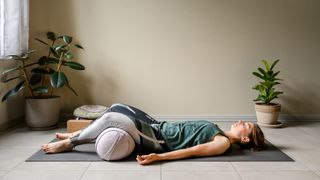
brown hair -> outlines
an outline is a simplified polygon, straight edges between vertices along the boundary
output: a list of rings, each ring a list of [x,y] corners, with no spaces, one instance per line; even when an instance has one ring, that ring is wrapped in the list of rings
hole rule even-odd
[[[262,150],[262,149],[266,148],[265,139],[264,134],[260,127],[256,124],[254,124],[252,131],[249,135],[250,142],[249,140],[249,142],[245,144],[240,144],[239,142],[240,147],[243,148],[248,149],[252,149],[256,151]]]

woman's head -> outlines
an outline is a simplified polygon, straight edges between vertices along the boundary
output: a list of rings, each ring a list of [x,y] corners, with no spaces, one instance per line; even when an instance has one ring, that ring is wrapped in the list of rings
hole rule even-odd
[[[264,134],[258,125],[254,123],[250,122],[244,122],[240,120],[236,123],[235,123],[231,126],[231,130],[233,134],[237,136],[239,139],[239,145],[243,148],[248,148],[256,150],[260,150],[264,148],[266,145],[265,146],[265,141]]]

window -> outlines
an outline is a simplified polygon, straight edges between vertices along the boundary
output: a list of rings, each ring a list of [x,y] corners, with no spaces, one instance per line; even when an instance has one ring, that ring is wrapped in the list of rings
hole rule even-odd
[[[2,59],[9,55],[20,54],[28,49],[29,27],[29,0],[0,0],[0,59]]]

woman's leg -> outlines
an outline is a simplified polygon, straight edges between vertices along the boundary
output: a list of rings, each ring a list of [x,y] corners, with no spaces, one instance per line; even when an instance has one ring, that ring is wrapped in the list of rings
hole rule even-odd
[[[78,134],[70,138],[64,140],[43,145],[42,148],[46,153],[56,153],[70,150],[77,145],[89,143],[93,142],[99,135],[101,132],[110,127],[114,127],[122,129],[130,134],[133,138],[137,144],[140,144],[139,134],[137,132],[136,127],[134,123],[130,118],[123,114],[115,112],[107,112],[101,117],[94,121],[91,125],[84,129]]]
[[[61,152],[70,151],[73,149],[74,145],[72,144],[71,143],[70,138],[66,139],[59,141],[46,144],[42,145],[41,149],[45,152],[48,153],[57,153]]]
[[[120,103],[115,103],[106,111],[109,112],[118,112],[134,118],[139,120],[147,124],[159,124],[160,122],[156,120],[152,117],[146,113],[139,109],[132,106]]]
[[[137,143],[139,143],[139,134],[137,134],[136,127],[133,121],[127,116],[123,114],[116,112],[107,112],[101,117],[96,120],[89,126],[81,131],[81,133],[71,138],[71,143],[74,145],[82,144],[87,143],[93,142],[100,134],[102,132],[106,129],[110,127],[120,128],[121,129],[129,133],[134,138]]]
[[[81,130],[78,131],[70,133],[56,133],[56,138],[62,140],[70,138],[75,136],[81,133]]]

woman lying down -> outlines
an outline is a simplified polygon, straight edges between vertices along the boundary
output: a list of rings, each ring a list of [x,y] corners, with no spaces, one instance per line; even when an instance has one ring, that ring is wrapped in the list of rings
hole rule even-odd
[[[42,150],[48,153],[56,153],[70,151],[77,145],[94,142],[103,131],[109,128],[114,127],[122,129],[129,133],[133,138],[135,142],[140,148],[152,153],[141,155],[137,155],[136,159],[139,164],[144,165],[150,164],[157,161],[169,160],[173,160],[185,158],[205,156],[214,156],[222,154],[230,148],[232,144],[238,144],[242,147],[259,150],[265,147],[264,134],[256,123],[239,121],[231,125],[230,130],[226,131],[222,131],[217,125],[211,122],[202,120],[196,121],[174,122],[159,122],[144,112],[132,106],[117,103],[112,105],[104,115],[94,121],[91,125],[84,129],[73,133],[56,133],[56,136],[60,141],[50,143],[42,145]]]

